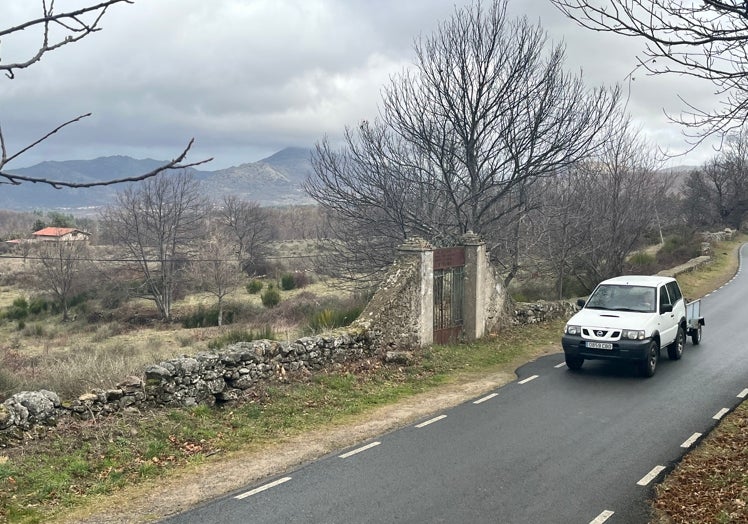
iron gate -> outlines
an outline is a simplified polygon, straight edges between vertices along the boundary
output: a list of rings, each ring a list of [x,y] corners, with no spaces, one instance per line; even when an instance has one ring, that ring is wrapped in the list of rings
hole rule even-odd
[[[435,344],[444,344],[456,341],[462,333],[463,327],[464,277],[464,266],[465,262],[464,247],[438,249],[434,251],[434,321],[433,328]]]

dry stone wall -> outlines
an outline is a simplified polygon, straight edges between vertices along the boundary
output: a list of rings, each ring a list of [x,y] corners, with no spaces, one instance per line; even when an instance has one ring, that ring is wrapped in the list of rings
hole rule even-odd
[[[211,405],[238,399],[247,390],[263,381],[282,380],[296,372],[309,372],[347,361],[379,356],[380,343],[370,332],[352,328],[324,336],[304,337],[290,343],[270,341],[266,340],[233,344],[218,352],[179,357],[146,368],[143,377],[129,377],[112,389],[91,391],[70,402],[63,402],[56,393],[50,391],[22,392],[15,394],[0,405],[0,446],[5,441],[21,438],[23,432],[39,425],[53,425],[62,417],[71,416],[82,419],[91,419],[126,410],[165,407],[187,407],[202,404]]]

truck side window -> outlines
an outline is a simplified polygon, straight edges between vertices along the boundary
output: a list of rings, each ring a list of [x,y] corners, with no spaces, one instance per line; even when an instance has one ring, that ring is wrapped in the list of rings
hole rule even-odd
[[[659,311],[661,315],[663,311],[663,306],[671,304],[670,298],[668,294],[667,287],[664,285],[659,288]]]
[[[670,282],[666,285],[673,304],[682,298],[682,295],[677,282],[673,281],[674,282]]]

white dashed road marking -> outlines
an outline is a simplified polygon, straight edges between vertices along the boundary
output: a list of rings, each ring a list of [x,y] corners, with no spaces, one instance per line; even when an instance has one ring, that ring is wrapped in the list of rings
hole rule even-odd
[[[236,496],[235,498],[240,500],[251,496],[284,483],[292,479],[289,477],[285,477],[272,482],[244,493]]]
[[[720,420],[722,417],[728,413],[729,413],[729,409],[725,408],[723,408],[715,414],[712,418],[716,420]]]
[[[595,518],[595,519],[590,522],[590,524],[601,524],[607,521],[614,513],[614,512],[610,510],[606,510],[602,512]]]
[[[739,398],[743,399],[747,397],[748,395],[748,388],[744,389],[736,396]]]
[[[521,381],[519,381],[519,384],[525,384],[539,377],[539,375],[533,375]]]
[[[499,395],[497,393],[493,393],[474,401],[473,403],[475,404],[479,404],[489,400]]]
[[[692,446],[701,436],[703,434],[696,432],[698,433],[695,433],[680,445],[683,448],[688,448]]]
[[[554,368],[561,368],[567,365],[566,364],[565,362],[564,362],[562,362],[554,366]]]
[[[659,465],[653,468],[650,472],[637,482],[637,485],[642,486],[646,486],[660,474],[666,467]]]
[[[348,452],[338,456],[344,459],[364,451],[372,448],[381,444],[381,442],[377,441],[361,447]]]
[[[422,428],[440,420],[444,419],[448,415],[441,415],[436,417],[416,425],[415,427],[418,428]]]

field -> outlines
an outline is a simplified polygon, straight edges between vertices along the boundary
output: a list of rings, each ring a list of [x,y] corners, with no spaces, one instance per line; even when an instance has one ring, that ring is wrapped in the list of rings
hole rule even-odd
[[[18,318],[7,316],[19,299],[31,304],[39,295],[30,285],[33,269],[32,262],[13,258],[2,258],[0,263],[0,402],[16,391],[46,389],[57,392],[64,398],[73,398],[94,388],[111,387],[129,375],[141,375],[146,366],[180,355],[198,353],[231,341],[271,337],[278,340],[291,340],[326,327],[317,320],[321,311],[346,311],[360,309],[360,300],[335,286],[333,282],[308,273],[282,270],[276,278],[246,279],[224,299],[224,325],[218,328],[215,324],[216,297],[208,293],[190,292],[176,301],[173,307],[174,322],[160,322],[153,301],[131,298],[113,307],[103,306],[101,300],[91,299],[72,308],[70,321],[62,322],[60,314],[47,311]],[[271,284],[280,292],[280,303],[272,308],[263,306],[262,296]],[[292,289],[281,289],[280,276],[302,274]],[[297,242],[282,246],[289,257],[303,250],[303,244]],[[261,289],[250,293],[247,286],[254,280]]]

